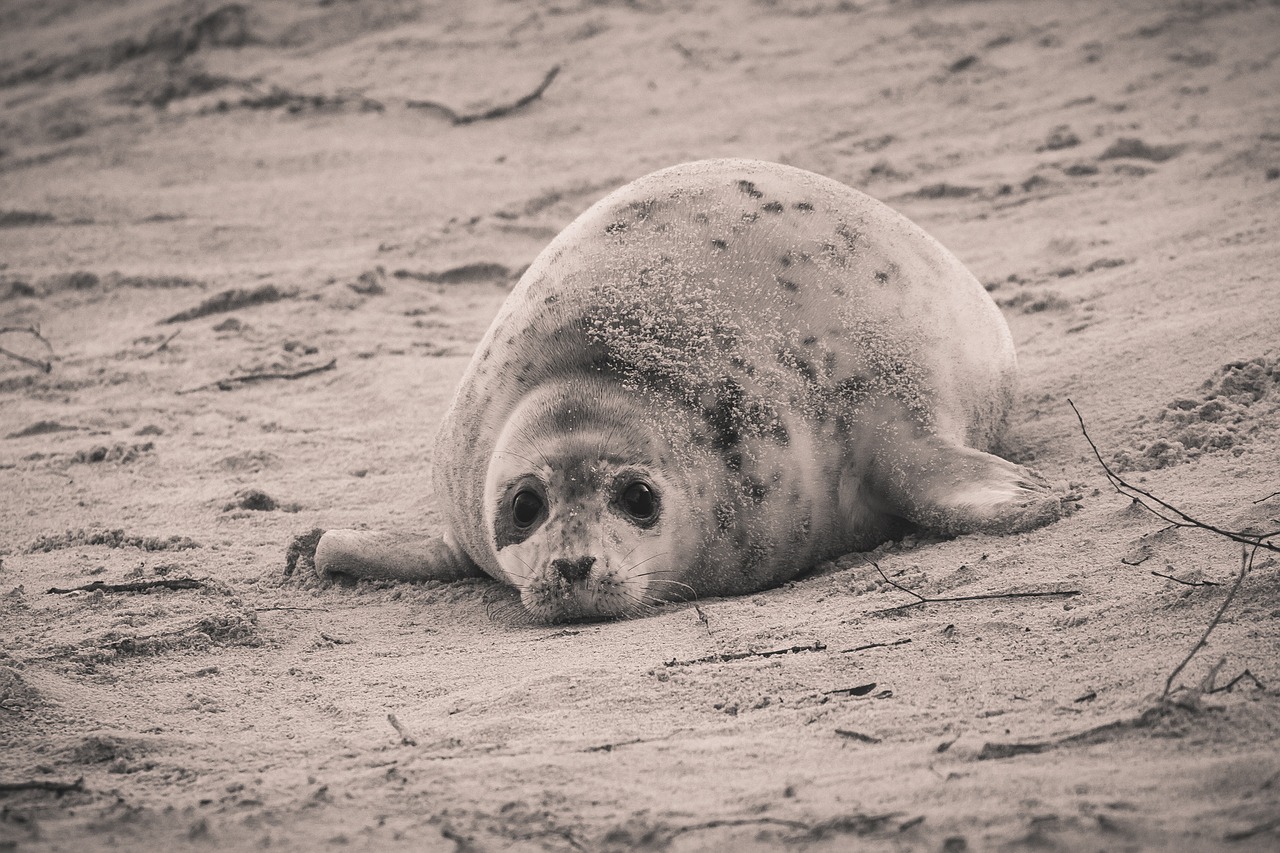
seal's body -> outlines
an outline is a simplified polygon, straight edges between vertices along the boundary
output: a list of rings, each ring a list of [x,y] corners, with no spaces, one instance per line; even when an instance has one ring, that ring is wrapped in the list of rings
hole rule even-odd
[[[913,526],[947,534],[1022,531],[1058,518],[1061,503],[1028,471],[988,453],[1003,429],[1015,382],[1014,350],[1005,321],[983,288],[952,254],[901,215],[847,186],[795,168],[749,160],[713,160],[667,168],[620,188],[579,217],[540,254],[509,297],[474,355],[436,439],[435,488],[448,526],[443,539],[410,544],[348,531],[329,531],[321,541],[316,564],[325,572],[416,578],[457,576],[473,566],[520,589],[525,608],[548,621],[637,613],[654,600],[745,593],[776,585],[820,560],[873,546]]]

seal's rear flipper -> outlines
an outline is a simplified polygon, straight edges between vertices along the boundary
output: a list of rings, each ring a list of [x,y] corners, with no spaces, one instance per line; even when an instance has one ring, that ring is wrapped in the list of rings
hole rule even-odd
[[[925,529],[948,535],[975,533],[1009,534],[1031,530],[1055,521],[1065,514],[1062,502],[1043,479],[1030,470],[989,453],[950,443],[929,435],[903,443],[899,436],[890,454],[877,458],[872,475],[878,491],[888,500],[894,512]]]
[[[486,576],[448,536],[444,538],[346,529],[327,530],[320,538],[315,551],[314,563],[317,574],[327,578],[337,574],[358,578],[421,581],[428,580],[449,581]]]

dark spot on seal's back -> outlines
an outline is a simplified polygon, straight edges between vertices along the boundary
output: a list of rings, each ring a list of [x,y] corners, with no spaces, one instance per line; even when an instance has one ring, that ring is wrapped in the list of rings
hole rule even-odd
[[[632,202],[624,208],[624,212],[631,215],[636,221],[643,222],[649,218],[657,207],[658,203],[656,199],[648,199],[642,201]]]
[[[856,253],[858,246],[858,242],[861,235],[842,223],[837,225],[836,230],[837,235],[841,237],[850,253]]]
[[[715,250],[722,251],[727,249],[728,245],[727,241],[717,238],[713,238],[710,242],[710,244]]]
[[[785,289],[791,292],[798,292],[800,286],[793,281],[779,276],[775,276],[777,283]]]
[[[559,299],[558,295],[553,295],[546,296],[543,303],[550,305],[555,303]]]
[[[824,375],[828,378],[833,377],[837,364],[837,355],[833,352],[827,352],[823,358],[823,369]]]
[[[743,493],[755,503],[759,503],[763,502],[769,491],[767,486],[757,478],[752,476],[745,476],[742,481]]]
[[[775,355],[779,364],[797,371],[812,383],[816,381],[817,375],[811,363],[788,347],[783,347],[776,351]]]
[[[718,504],[714,509],[714,513],[719,530],[723,531],[727,531],[734,526],[736,519],[736,512],[733,504]]]
[[[741,218],[742,222],[749,224],[755,222],[758,218],[758,214],[753,211],[747,211],[742,214]]]
[[[764,195],[756,187],[753,182],[746,180],[740,180],[737,185],[739,190],[753,198],[760,198]]]
[[[863,376],[855,375],[842,380],[835,384],[832,391],[835,396],[845,400],[854,401],[864,398],[873,392],[873,382],[868,378]]]
[[[795,209],[807,212],[811,212],[815,209],[812,204],[808,202],[797,202],[794,206]]]
[[[629,226],[627,222],[618,221],[606,226],[605,231],[608,234],[617,234],[626,231]]]
[[[877,282],[883,284],[888,282],[889,278],[889,274],[884,271],[877,271],[874,275]]]
[[[770,427],[770,437],[780,445],[785,446],[789,446],[789,433],[785,425],[780,419],[774,421]]]
[[[793,262],[792,256],[790,252],[789,252],[779,257],[779,263],[785,268],[790,267]]]
[[[763,205],[763,210],[770,213],[781,213],[784,209],[782,204],[776,201],[772,201]]]
[[[700,212],[695,213],[692,218],[695,223],[700,224],[705,224],[709,222],[710,218],[706,212],[698,211]]]
[[[806,346],[811,346],[817,343],[818,337],[810,335],[803,339],[802,344]]]
[[[725,450],[737,446],[742,438],[745,394],[741,385],[731,377],[727,377],[720,383],[713,406],[703,409],[703,416],[713,431],[712,448],[719,450]]]

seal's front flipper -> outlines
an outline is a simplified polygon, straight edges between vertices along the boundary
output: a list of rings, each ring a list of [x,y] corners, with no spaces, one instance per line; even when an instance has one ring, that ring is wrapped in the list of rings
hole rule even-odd
[[[327,578],[337,574],[358,578],[420,581],[429,580],[448,581],[486,576],[449,537],[445,538],[344,529],[327,530],[317,544],[314,561],[317,574]]]
[[[890,453],[876,460],[873,476],[878,488],[893,512],[928,530],[948,535],[980,532],[998,534],[1024,532],[1053,522],[1064,515],[1062,503],[1043,479],[1028,469],[991,454],[931,437],[921,437],[905,444],[896,443]]]

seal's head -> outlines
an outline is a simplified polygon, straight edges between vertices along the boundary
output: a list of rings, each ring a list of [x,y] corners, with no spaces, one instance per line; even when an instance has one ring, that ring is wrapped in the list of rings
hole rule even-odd
[[[664,444],[639,403],[589,378],[548,384],[527,395],[512,413],[495,445],[484,488],[489,530],[497,561],[508,581],[519,589],[525,610],[540,621],[557,622],[636,615],[660,600],[683,598],[693,590],[678,579],[688,574],[685,564],[702,550],[699,517],[692,504],[688,480],[670,466]]]

